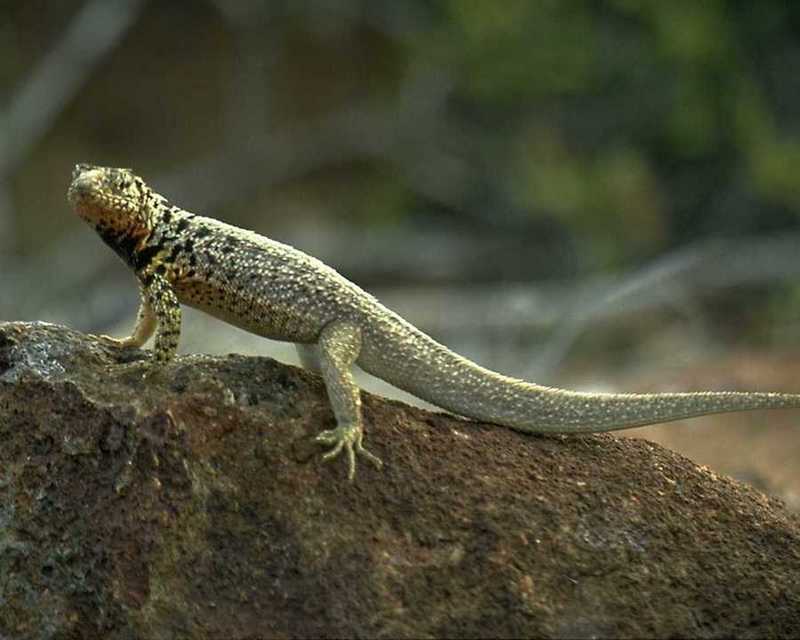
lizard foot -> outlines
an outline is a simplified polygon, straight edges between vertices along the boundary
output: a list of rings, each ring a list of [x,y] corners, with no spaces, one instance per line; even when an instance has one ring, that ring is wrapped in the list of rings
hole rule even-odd
[[[359,424],[346,424],[320,433],[314,440],[315,442],[332,447],[329,451],[322,456],[323,461],[329,461],[338,456],[342,451],[346,452],[348,460],[348,479],[351,483],[355,478],[356,454],[363,456],[378,468],[382,467],[382,460],[363,447],[363,427]]]
[[[89,334],[89,337],[110,346],[121,348],[125,348],[133,346],[139,346],[133,337],[117,338],[103,334]]]

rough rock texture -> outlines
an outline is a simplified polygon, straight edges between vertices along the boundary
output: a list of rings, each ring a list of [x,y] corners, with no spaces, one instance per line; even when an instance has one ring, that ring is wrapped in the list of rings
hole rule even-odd
[[[28,638],[494,637],[499,636],[603,637],[775,637],[796,635],[800,626],[800,521],[771,499],[649,443],[606,436],[539,439],[365,396],[368,446],[386,462],[382,472],[361,463],[355,485],[346,483],[344,462],[320,465],[309,437],[334,423],[318,378],[265,358],[185,356],[151,379],[142,380],[138,361],[144,353],[110,349],[79,333],[49,324],[0,323],[0,637]]]

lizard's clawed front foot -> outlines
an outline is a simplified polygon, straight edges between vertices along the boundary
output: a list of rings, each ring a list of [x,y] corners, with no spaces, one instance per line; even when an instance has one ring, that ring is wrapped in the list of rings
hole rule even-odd
[[[103,334],[89,334],[89,337],[109,346],[120,348],[125,348],[133,346],[140,346],[134,338],[130,336],[125,338],[117,338]]]
[[[383,464],[380,458],[368,451],[362,444],[363,436],[363,427],[359,424],[348,424],[324,431],[315,438],[315,442],[332,447],[329,451],[322,456],[323,461],[329,461],[335,458],[344,450],[348,459],[348,480],[352,482],[355,477],[356,461],[356,454],[363,456],[379,469]]]

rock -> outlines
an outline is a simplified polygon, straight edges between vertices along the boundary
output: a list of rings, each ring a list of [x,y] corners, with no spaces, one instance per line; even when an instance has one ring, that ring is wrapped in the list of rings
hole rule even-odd
[[[380,471],[361,461],[355,484],[347,483],[345,463],[320,464],[310,437],[334,423],[319,378],[265,358],[187,356],[144,381],[138,364],[145,352],[109,348],[78,332],[50,324],[0,323],[0,638],[84,638],[451,637],[775,637],[795,635],[800,627],[800,521],[778,502],[650,443],[607,436],[537,438],[364,395],[368,446],[386,462]]]

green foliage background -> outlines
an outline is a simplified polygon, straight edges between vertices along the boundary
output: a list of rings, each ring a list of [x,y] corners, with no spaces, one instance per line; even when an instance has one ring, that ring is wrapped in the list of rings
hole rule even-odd
[[[253,138],[267,127],[280,131],[306,130],[320,118],[358,104],[384,108],[390,115],[382,125],[398,140],[385,149],[334,160],[269,187],[269,194],[247,192],[225,204],[237,221],[270,230],[246,217],[292,220],[293,214],[262,207],[265,202],[318,204],[333,220],[365,226],[444,226],[475,234],[509,233],[529,237],[532,257],[548,246],[564,246],[590,269],[624,266],[703,236],[757,233],[794,227],[800,208],[800,134],[797,115],[800,111],[800,4],[775,0],[402,0],[147,2],[134,27],[93,72],[87,84],[14,176],[21,252],[51,211],[63,207],[63,185],[75,160],[132,166],[147,176],[178,171],[225,145],[226,134],[237,128]],[[66,0],[58,3],[0,1],[0,95],[10,98],[84,3]],[[405,111],[407,81],[416,74],[428,75],[428,86],[417,99],[444,94],[432,110]],[[259,90],[269,98],[254,120],[225,116],[231,105]],[[234,81],[248,63],[259,68],[243,88]],[[421,174],[429,189],[414,187],[411,174]],[[552,271],[569,270],[566,260]]]
[[[796,63],[800,59],[796,27],[800,11],[795,3],[702,1],[616,0],[609,2],[512,0],[500,3],[453,0],[443,5],[439,25],[409,49],[417,55],[460,71],[457,95],[462,109],[510,142],[494,157],[514,204],[531,215],[553,217],[579,235],[590,235],[605,258],[612,261],[629,251],[649,253],[662,245],[683,242],[714,228],[726,233],[770,229],[796,217],[800,200],[800,145],[796,115],[800,107]]]

